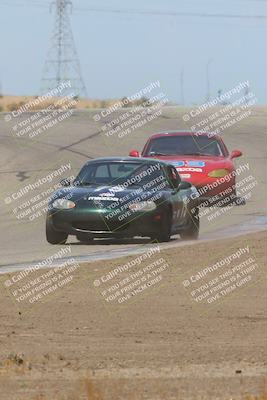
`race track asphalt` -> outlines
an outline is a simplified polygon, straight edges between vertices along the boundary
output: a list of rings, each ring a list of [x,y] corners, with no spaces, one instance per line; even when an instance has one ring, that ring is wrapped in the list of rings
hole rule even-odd
[[[1,182],[0,233],[1,249],[0,270],[6,273],[6,266],[22,266],[48,257],[58,251],[58,247],[47,244],[45,238],[45,214],[34,216],[42,206],[38,207],[36,197],[39,194],[43,200],[47,191],[65,177],[71,174],[75,175],[86,161],[101,156],[128,155],[130,149],[142,149],[147,138],[153,133],[161,131],[189,129],[182,119],[185,110],[177,107],[166,107],[160,117],[151,121],[135,131],[120,138],[115,134],[107,136],[102,128],[104,124],[118,116],[118,112],[96,123],[93,117],[101,111],[76,111],[68,118],[32,138],[23,133],[21,124],[33,115],[32,113],[25,114],[21,117],[13,118],[7,123],[5,113],[0,114],[0,168]],[[266,151],[267,137],[266,133],[267,111],[263,108],[254,108],[251,115],[222,133],[229,150],[238,149],[243,151],[244,156],[236,161],[237,166],[249,163],[249,171],[240,176],[240,180],[252,175],[251,182],[257,182],[246,205],[233,208],[210,221],[204,216],[201,220],[201,229],[200,240],[211,240],[234,236],[244,233],[265,229],[267,212],[266,198],[267,180],[267,156]],[[71,245],[71,255],[83,260],[92,260],[123,255],[138,249],[140,245],[148,241],[143,239],[130,241],[98,240],[92,245],[81,244],[74,237],[70,237],[67,243]],[[52,182],[47,182],[40,185],[38,189],[31,190],[26,194],[21,194],[25,187],[49,176],[62,167],[70,165],[70,171],[53,178]],[[31,214],[22,218],[18,216],[23,209],[29,209],[30,204]],[[171,246],[182,245],[181,241],[178,237],[171,241]],[[15,192],[17,199],[11,197]]]

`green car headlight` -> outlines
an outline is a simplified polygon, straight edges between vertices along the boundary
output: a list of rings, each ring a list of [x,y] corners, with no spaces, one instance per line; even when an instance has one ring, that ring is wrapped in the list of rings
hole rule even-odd
[[[129,205],[129,209],[134,212],[141,211],[151,211],[156,209],[156,204],[152,201],[143,201],[139,202],[133,203]]]
[[[218,170],[214,170],[208,173],[208,176],[214,178],[219,178],[224,177],[229,174],[230,171],[226,170],[228,169],[216,169]]]
[[[63,198],[62,198],[54,201],[52,205],[53,207],[54,208],[63,210],[72,209],[76,206],[74,202]]]

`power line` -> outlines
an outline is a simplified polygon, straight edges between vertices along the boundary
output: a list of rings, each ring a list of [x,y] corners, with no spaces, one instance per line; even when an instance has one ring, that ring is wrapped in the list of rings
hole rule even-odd
[[[129,10],[109,9],[87,8],[75,8],[76,11],[82,11],[100,13],[126,14],[137,15],[165,16],[188,17],[214,18],[225,18],[230,19],[228,18],[237,19],[260,19],[265,20],[267,19],[267,15],[252,15],[230,14],[214,14],[195,12],[178,12],[143,10]]]
[[[10,6],[19,6],[23,5],[24,6],[31,5],[40,6],[38,5],[45,7],[49,6],[49,3],[43,2],[45,1],[37,0],[26,0],[28,1],[21,0],[9,1],[3,0],[5,1],[0,1],[0,7],[1,5]]]
[[[11,3],[13,4],[7,3],[0,3],[0,8],[1,6],[14,7],[30,7],[28,6],[32,7],[32,6],[36,8],[40,8],[45,9],[43,8],[48,8],[48,5],[46,5],[39,3],[28,3],[26,4],[22,2],[23,3]]]
[[[181,100],[180,98],[181,105],[184,105],[185,104],[184,89],[184,68],[182,68],[180,75],[180,84],[181,96]]]
[[[114,9],[105,9],[90,7],[91,8],[75,7],[75,12],[84,12],[99,13],[114,14],[137,15],[157,16],[184,17],[210,18],[227,19],[248,19],[252,20],[254,19],[263,20],[267,20],[267,15],[253,15],[231,14],[225,13],[221,14],[217,13],[190,12],[159,11],[153,10],[138,10],[130,9],[132,10]],[[49,5],[39,1],[38,2],[27,0],[27,3],[23,2],[10,3],[0,3],[0,5],[9,6],[25,6],[30,4],[31,6],[47,8]],[[267,0],[241,0],[246,1],[254,2],[258,1],[263,2],[267,2]]]

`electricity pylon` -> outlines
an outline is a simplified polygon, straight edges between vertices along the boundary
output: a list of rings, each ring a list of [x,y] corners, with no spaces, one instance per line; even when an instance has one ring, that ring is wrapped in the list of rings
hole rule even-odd
[[[68,92],[80,97],[87,97],[87,91],[82,77],[80,65],[75,45],[69,16],[72,10],[72,0],[55,0],[51,5],[51,10],[55,9],[56,10],[54,31],[52,35],[50,48],[48,52],[43,74],[41,89],[41,93],[44,94],[59,86],[64,82],[70,81],[70,87],[67,91]],[[60,95],[67,95],[66,91]]]

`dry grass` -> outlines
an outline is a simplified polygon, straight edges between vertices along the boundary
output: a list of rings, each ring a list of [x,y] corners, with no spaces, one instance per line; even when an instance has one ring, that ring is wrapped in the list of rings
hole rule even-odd
[[[53,396],[53,398],[49,398],[41,394],[31,400],[81,400],[79,399],[88,400],[104,400],[104,398],[96,386],[95,382],[91,378],[87,377],[79,382],[76,388],[74,388],[73,393],[65,397],[57,397]],[[266,385],[267,380],[264,380],[263,391],[258,395],[248,395],[242,396],[242,400],[267,400],[267,383]],[[166,392],[160,384],[158,387],[157,399],[166,400]],[[136,397],[133,393],[130,399],[127,395],[127,400],[139,400],[143,397]],[[113,396],[107,398],[117,400],[117,397]],[[177,400],[182,400],[178,395],[177,396]],[[119,398],[123,398],[123,394],[121,393]],[[229,398],[229,400],[235,400],[235,398]]]
[[[39,393],[29,399],[30,400],[104,400],[104,397],[98,388],[95,380],[91,377],[88,376],[78,380],[71,391],[66,395],[61,395],[59,390],[52,394],[54,395],[48,395],[43,393]],[[0,375],[4,370],[6,374],[14,373],[17,374],[24,374],[31,369],[30,364],[25,361],[22,355],[14,354],[10,354],[5,360],[0,363]],[[263,386],[262,392],[258,395],[246,395],[242,396],[242,400],[267,400],[267,380],[265,380]],[[166,400],[166,392],[164,387],[159,384],[157,388],[157,399]],[[119,384],[117,384],[114,391],[113,396],[110,392],[109,400],[113,399],[118,400],[114,393],[123,392],[123,388],[121,388]],[[127,396],[127,400],[140,400],[142,397],[135,396],[133,392],[132,397]],[[123,393],[120,393],[120,398],[123,398]],[[177,394],[177,400],[181,400],[181,399]],[[235,400],[234,396],[233,398],[229,398],[229,400]]]
[[[103,398],[95,386],[92,380],[91,380],[87,378],[84,382],[86,397],[89,400],[103,400]]]
[[[81,400],[79,399],[88,400],[104,400],[104,399],[97,388],[95,384],[91,378],[88,377],[84,379],[78,382],[78,383],[74,389],[73,392],[66,396],[62,396],[60,395],[54,394],[52,398],[45,395],[41,393],[33,397],[32,400]]]
[[[17,110],[24,105],[36,99],[38,97],[30,96],[3,96],[0,100],[0,111],[4,111],[9,112]],[[94,100],[78,99],[77,103],[73,108],[81,109],[100,108],[105,108],[115,103],[115,100],[109,100],[105,101],[99,100]],[[50,105],[54,105],[58,110],[62,107],[59,105],[55,105],[63,99],[55,98],[47,102],[43,102],[38,106],[32,106],[29,111],[34,111],[42,109],[47,109]]]
[[[37,99],[37,96],[2,96],[0,99],[0,112],[2,111],[9,112],[17,110],[24,105],[31,101]],[[119,101],[115,99],[111,100],[84,99],[77,99],[77,103],[71,108],[80,109],[98,109],[107,108],[113,105]],[[36,111],[42,109],[47,109],[50,105],[54,105],[56,109],[60,109],[65,105],[56,105],[63,99],[55,98],[47,102],[43,102],[38,106],[32,106],[29,111]],[[137,106],[141,104],[148,99],[143,98],[132,103],[128,106]]]
[[[246,396],[244,400],[267,400],[267,391],[266,380],[264,384],[264,389],[263,389],[261,394],[257,395],[250,395]]]
[[[24,374],[32,368],[30,363],[24,360],[24,355],[22,354],[14,354],[12,353],[8,355],[8,357],[0,362],[0,375],[7,375],[13,372],[13,373],[20,374]]]

